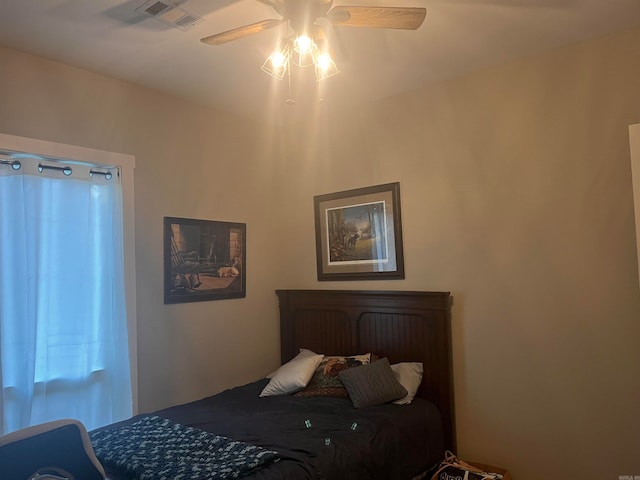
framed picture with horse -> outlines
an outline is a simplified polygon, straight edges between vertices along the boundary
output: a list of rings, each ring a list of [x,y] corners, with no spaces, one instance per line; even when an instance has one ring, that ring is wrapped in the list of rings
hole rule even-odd
[[[404,275],[400,199],[400,186],[398,182],[314,196],[317,269],[318,280],[348,280],[403,279]]]

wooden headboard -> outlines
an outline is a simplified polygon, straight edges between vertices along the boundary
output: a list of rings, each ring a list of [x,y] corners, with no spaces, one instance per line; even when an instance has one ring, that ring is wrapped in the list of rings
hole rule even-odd
[[[422,362],[424,366],[423,380],[418,395],[427,398],[437,405],[442,415],[444,425],[446,448],[455,452],[455,429],[450,322],[451,298],[449,292],[369,291],[339,290],[276,290],[280,305],[281,337],[281,359],[284,364],[298,354],[300,348],[306,348],[328,355],[351,355],[372,352],[381,358],[387,357],[392,364],[403,361]]]

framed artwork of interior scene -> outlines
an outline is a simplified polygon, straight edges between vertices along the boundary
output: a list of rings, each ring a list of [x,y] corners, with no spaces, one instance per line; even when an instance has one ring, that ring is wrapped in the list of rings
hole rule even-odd
[[[246,223],[237,223],[169,217],[164,217],[164,304],[242,298],[246,296]]]
[[[314,197],[316,240],[317,274],[319,280],[404,279],[404,273],[400,201],[400,186],[398,182],[321,195]]]

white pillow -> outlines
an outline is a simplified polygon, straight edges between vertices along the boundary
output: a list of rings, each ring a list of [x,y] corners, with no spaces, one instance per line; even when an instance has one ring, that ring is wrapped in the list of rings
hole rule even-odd
[[[293,393],[305,387],[309,382],[318,366],[324,357],[322,354],[316,354],[309,350],[301,349],[300,353],[290,361],[286,363],[276,370],[271,377],[269,382],[265,387],[260,394],[261,397],[279,395],[285,395]]]
[[[293,360],[305,357],[305,356],[309,356],[318,355],[313,351],[307,349],[301,348],[299,348],[299,354],[291,360]],[[265,377],[271,379],[277,372],[280,367],[279,368],[273,371]]]
[[[418,362],[405,362],[391,365],[391,368],[400,384],[407,390],[408,394],[404,397],[393,402],[396,404],[410,404],[414,398],[421,383],[423,374],[423,364]]]

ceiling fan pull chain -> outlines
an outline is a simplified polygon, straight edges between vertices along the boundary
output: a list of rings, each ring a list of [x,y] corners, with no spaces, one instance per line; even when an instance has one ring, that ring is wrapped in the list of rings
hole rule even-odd
[[[291,68],[290,63],[289,61],[287,65],[288,83],[288,98],[284,101],[288,104],[291,105],[295,103],[295,99],[292,98],[291,79]]]

